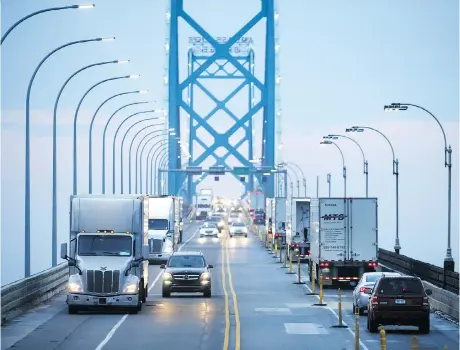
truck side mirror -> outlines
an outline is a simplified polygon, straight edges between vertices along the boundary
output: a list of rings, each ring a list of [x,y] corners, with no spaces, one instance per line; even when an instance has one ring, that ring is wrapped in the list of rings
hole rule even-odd
[[[214,265],[210,264],[209,263],[208,268],[213,268],[213,266]]]
[[[140,266],[140,262],[138,261],[134,261],[131,263],[131,267],[136,268]]]
[[[61,259],[67,260],[67,243],[62,243],[60,247],[60,255]]]
[[[148,260],[149,258],[149,256],[150,248],[148,244],[147,245],[143,245],[142,250],[142,256],[143,260]]]
[[[429,295],[427,296],[432,295],[432,290],[430,289],[426,289],[425,291],[426,295]]]

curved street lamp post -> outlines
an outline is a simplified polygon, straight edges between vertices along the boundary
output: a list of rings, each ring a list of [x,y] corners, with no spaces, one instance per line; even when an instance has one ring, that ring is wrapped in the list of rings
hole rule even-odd
[[[111,61],[107,61],[91,64],[81,68],[72,74],[64,83],[60,89],[58,93],[57,97],[55,101],[53,113],[53,130],[52,153],[53,153],[52,160],[52,267],[57,266],[57,111],[61,96],[64,90],[67,85],[75,76],[84,71],[90,68],[110,64],[119,64],[128,63],[128,60],[115,60]]]
[[[444,140],[444,146],[445,166],[448,170],[448,211],[447,215],[448,225],[448,232],[446,254],[444,261],[444,269],[450,271],[454,271],[455,267],[455,263],[452,256],[451,243],[451,197],[452,191],[451,180],[452,158],[452,149],[450,145],[448,146],[446,134],[442,125],[436,116],[432,113],[426,109],[418,105],[407,103],[393,103],[388,106],[384,106],[384,110],[389,111],[394,110],[398,110],[403,111],[407,110],[409,106],[417,108],[422,110],[429,114],[438,124],[442,132]]]
[[[156,159],[157,152],[161,151],[163,149],[167,146],[167,143],[163,143],[154,151],[150,158],[150,187],[153,194],[155,194],[156,186],[155,178],[156,176],[156,169],[154,169],[154,159]]]
[[[9,34],[20,24],[26,20],[39,14],[45,13],[47,12],[63,10],[70,9],[90,9],[95,7],[94,3],[87,5],[73,5],[57,7],[43,9],[32,13],[22,18],[13,24],[5,33],[2,37],[1,39],[1,43],[2,45],[4,41]]]
[[[131,91],[127,92],[119,93],[112,96],[103,101],[96,110],[92,118],[90,125],[89,132],[88,163],[88,168],[89,174],[88,172],[89,184],[89,192],[91,195],[92,191],[92,172],[93,174],[92,167],[92,138],[94,122],[97,115],[101,108],[108,102],[117,97],[133,94],[143,94],[148,93],[148,90],[134,90],[136,91]]]
[[[336,140],[340,138],[344,138],[349,140],[356,144],[359,148],[361,152],[363,159],[363,171],[365,175],[365,189],[366,197],[368,197],[368,163],[365,156],[364,152],[362,148],[358,142],[352,138],[344,135],[332,134],[323,137],[324,139],[335,140]]]
[[[338,149],[340,153],[342,158],[343,170],[344,188],[344,196],[346,199],[347,193],[347,182],[346,171],[346,167],[343,153],[341,149],[335,142],[331,141],[323,141],[319,143],[328,145],[332,144]]]
[[[53,50],[44,57],[37,66],[32,75],[28,85],[26,97],[25,140],[25,277],[30,277],[30,98],[32,86],[36,76],[39,70],[46,60],[55,53],[67,47],[79,44],[92,42],[113,40],[116,38],[95,38],[93,39],[88,39],[69,42],[60,46]]]
[[[383,133],[376,129],[371,127],[363,126],[354,126],[345,130],[348,132],[362,132],[366,129],[373,131],[379,134],[386,140],[390,147],[392,152],[393,162],[393,175],[395,175],[396,181],[396,234],[394,250],[399,255],[401,247],[399,239],[399,160],[395,156],[394,148],[390,141]]]
[[[108,127],[110,123],[116,114],[120,111],[128,107],[135,105],[146,104],[152,102],[150,101],[143,101],[141,102],[137,102],[131,103],[124,105],[119,108],[114,112],[112,114],[109,119],[108,119],[104,128],[102,142],[102,193],[105,194],[106,182],[106,165],[105,167],[106,161],[106,135]],[[115,192],[115,185],[113,185],[113,195]]]

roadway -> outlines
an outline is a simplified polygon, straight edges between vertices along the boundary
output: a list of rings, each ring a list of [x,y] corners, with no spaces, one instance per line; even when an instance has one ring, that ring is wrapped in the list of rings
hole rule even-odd
[[[2,329],[2,349],[79,349],[114,350],[132,348],[219,350],[234,350],[279,349],[285,346],[291,350],[310,348],[315,349],[320,348],[333,350],[354,349],[354,317],[352,310],[351,290],[343,290],[343,321],[351,328],[330,328],[338,323],[337,291],[325,289],[324,301],[328,306],[312,306],[319,301],[316,296],[304,295],[310,291],[310,283],[299,285],[293,284],[297,276],[286,274],[287,270],[263,248],[256,236],[208,241],[203,241],[196,236],[198,224],[191,224],[184,233],[185,242],[181,250],[202,250],[209,264],[214,264],[212,279],[212,298],[204,298],[200,295],[173,295],[169,298],[161,298],[161,271],[158,265],[150,265],[150,290],[148,300],[138,315],[126,315],[115,312],[68,315],[63,293],[55,297],[47,303],[18,318]],[[441,349],[445,345],[450,349],[458,349],[458,326],[433,315],[430,335],[421,335],[409,327],[388,327],[387,340],[389,350],[409,349],[412,336],[417,334],[421,349]],[[369,334],[366,328],[366,316],[360,316],[360,349],[379,350],[379,334]],[[302,267],[301,278],[306,278],[306,269]]]

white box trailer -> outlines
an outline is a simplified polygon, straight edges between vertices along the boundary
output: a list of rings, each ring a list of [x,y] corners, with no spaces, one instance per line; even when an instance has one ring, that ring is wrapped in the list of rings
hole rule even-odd
[[[275,238],[279,238],[281,240],[277,243],[286,243],[286,222],[287,218],[286,217],[287,201],[286,197],[276,197],[274,200],[274,228]]]
[[[378,239],[378,207],[377,198],[319,198],[310,200],[310,255],[309,272],[311,277],[313,269],[315,269],[317,279],[322,275],[324,285],[331,285],[339,283],[348,283],[354,287],[364,272],[374,272],[377,265]]]
[[[290,221],[286,233],[286,243],[288,247],[288,254],[292,253],[293,261],[297,261],[298,257],[302,260],[308,259],[310,254],[310,241],[309,237],[310,223],[310,198],[292,198],[290,205],[290,212],[291,210]]]

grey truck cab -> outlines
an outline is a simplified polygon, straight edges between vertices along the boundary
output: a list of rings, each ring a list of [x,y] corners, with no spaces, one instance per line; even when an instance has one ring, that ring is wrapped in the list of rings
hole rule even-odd
[[[148,288],[148,229],[144,216],[149,202],[144,197],[128,196],[79,195],[70,197],[70,250],[65,242],[61,246],[61,258],[68,261],[70,273],[67,289],[68,312],[72,314],[96,307],[115,307],[128,308],[133,313],[140,311],[147,298]]]

